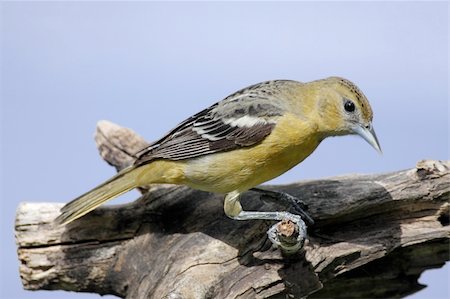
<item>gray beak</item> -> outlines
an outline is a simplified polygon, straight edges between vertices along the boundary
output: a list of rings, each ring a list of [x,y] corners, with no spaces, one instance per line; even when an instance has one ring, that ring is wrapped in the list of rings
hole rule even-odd
[[[378,153],[382,154],[382,151],[380,146],[375,132],[371,123],[370,122],[368,126],[362,126],[358,124],[356,124],[353,128],[354,133],[358,134],[360,136],[370,144]]]

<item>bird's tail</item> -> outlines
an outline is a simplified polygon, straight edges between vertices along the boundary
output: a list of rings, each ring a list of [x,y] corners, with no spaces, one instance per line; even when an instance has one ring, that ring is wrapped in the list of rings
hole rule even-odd
[[[69,223],[93,210],[102,204],[136,187],[137,187],[136,178],[137,172],[135,167],[131,166],[123,170],[107,181],[88,192],[82,195],[68,203],[61,209],[61,214],[54,220],[58,223],[62,225]]]

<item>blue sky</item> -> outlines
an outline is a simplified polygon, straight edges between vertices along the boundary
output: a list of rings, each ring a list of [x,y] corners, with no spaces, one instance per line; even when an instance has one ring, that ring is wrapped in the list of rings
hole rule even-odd
[[[115,171],[99,159],[92,136],[97,120],[107,119],[133,129],[149,140],[156,139],[187,117],[242,87],[268,79],[288,79],[308,81],[335,75],[343,76],[357,83],[371,102],[375,114],[374,123],[384,153],[381,157],[360,138],[344,137],[327,139],[305,162],[272,182],[283,183],[349,173],[385,172],[413,167],[421,158],[449,159],[448,50],[448,2],[235,2],[231,3],[83,2],[1,2],[1,9],[1,107],[0,179],[1,187],[1,298],[94,298],[98,295],[23,291],[20,283],[13,229],[15,210],[21,201],[42,201],[66,202],[112,175]],[[427,272],[421,280],[431,286],[410,298],[448,298],[449,266],[442,269]],[[138,193],[131,193],[119,202],[134,199]]]

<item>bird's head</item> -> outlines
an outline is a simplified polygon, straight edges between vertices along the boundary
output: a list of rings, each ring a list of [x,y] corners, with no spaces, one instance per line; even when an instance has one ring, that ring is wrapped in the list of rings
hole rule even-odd
[[[352,134],[356,134],[360,136],[365,140],[376,150],[381,154],[381,149],[372,124],[373,115],[371,107],[366,97],[355,84],[343,78],[337,77],[331,77],[323,80],[312,82],[318,84],[316,88],[317,92],[317,100],[319,115],[319,125],[326,136],[332,136]]]

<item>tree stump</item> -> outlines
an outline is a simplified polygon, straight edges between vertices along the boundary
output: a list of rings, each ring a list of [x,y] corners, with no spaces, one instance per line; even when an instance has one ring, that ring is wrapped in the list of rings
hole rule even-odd
[[[21,277],[25,290],[63,290],[116,295],[123,298],[361,298],[402,297],[424,288],[418,282],[419,275],[426,269],[441,267],[449,258],[450,227],[449,223],[450,165],[448,161],[429,161],[419,161],[415,168],[384,174],[342,176],[320,180],[305,181],[290,185],[272,186],[267,188],[287,192],[301,199],[308,204],[310,214],[317,223],[307,231],[309,235],[302,252],[286,257],[267,240],[266,231],[273,223],[265,221],[233,221],[223,214],[223,196],[189,189],[183,186],[154,185],[142,190],[143,196],[131,204],[101,207],[67,226],[58,226],[52,223],[63,204],[47,203],[23,203],[18,207],[15,228]],[[133,162],[132,154],[148,143],[129,129],[104,121],[98,124],[96,139],[102,158],[119,170]],[[243,199],[243,206],[250,210],[281,209],[272,204],[262,202],[255,193],[248,192]]]

